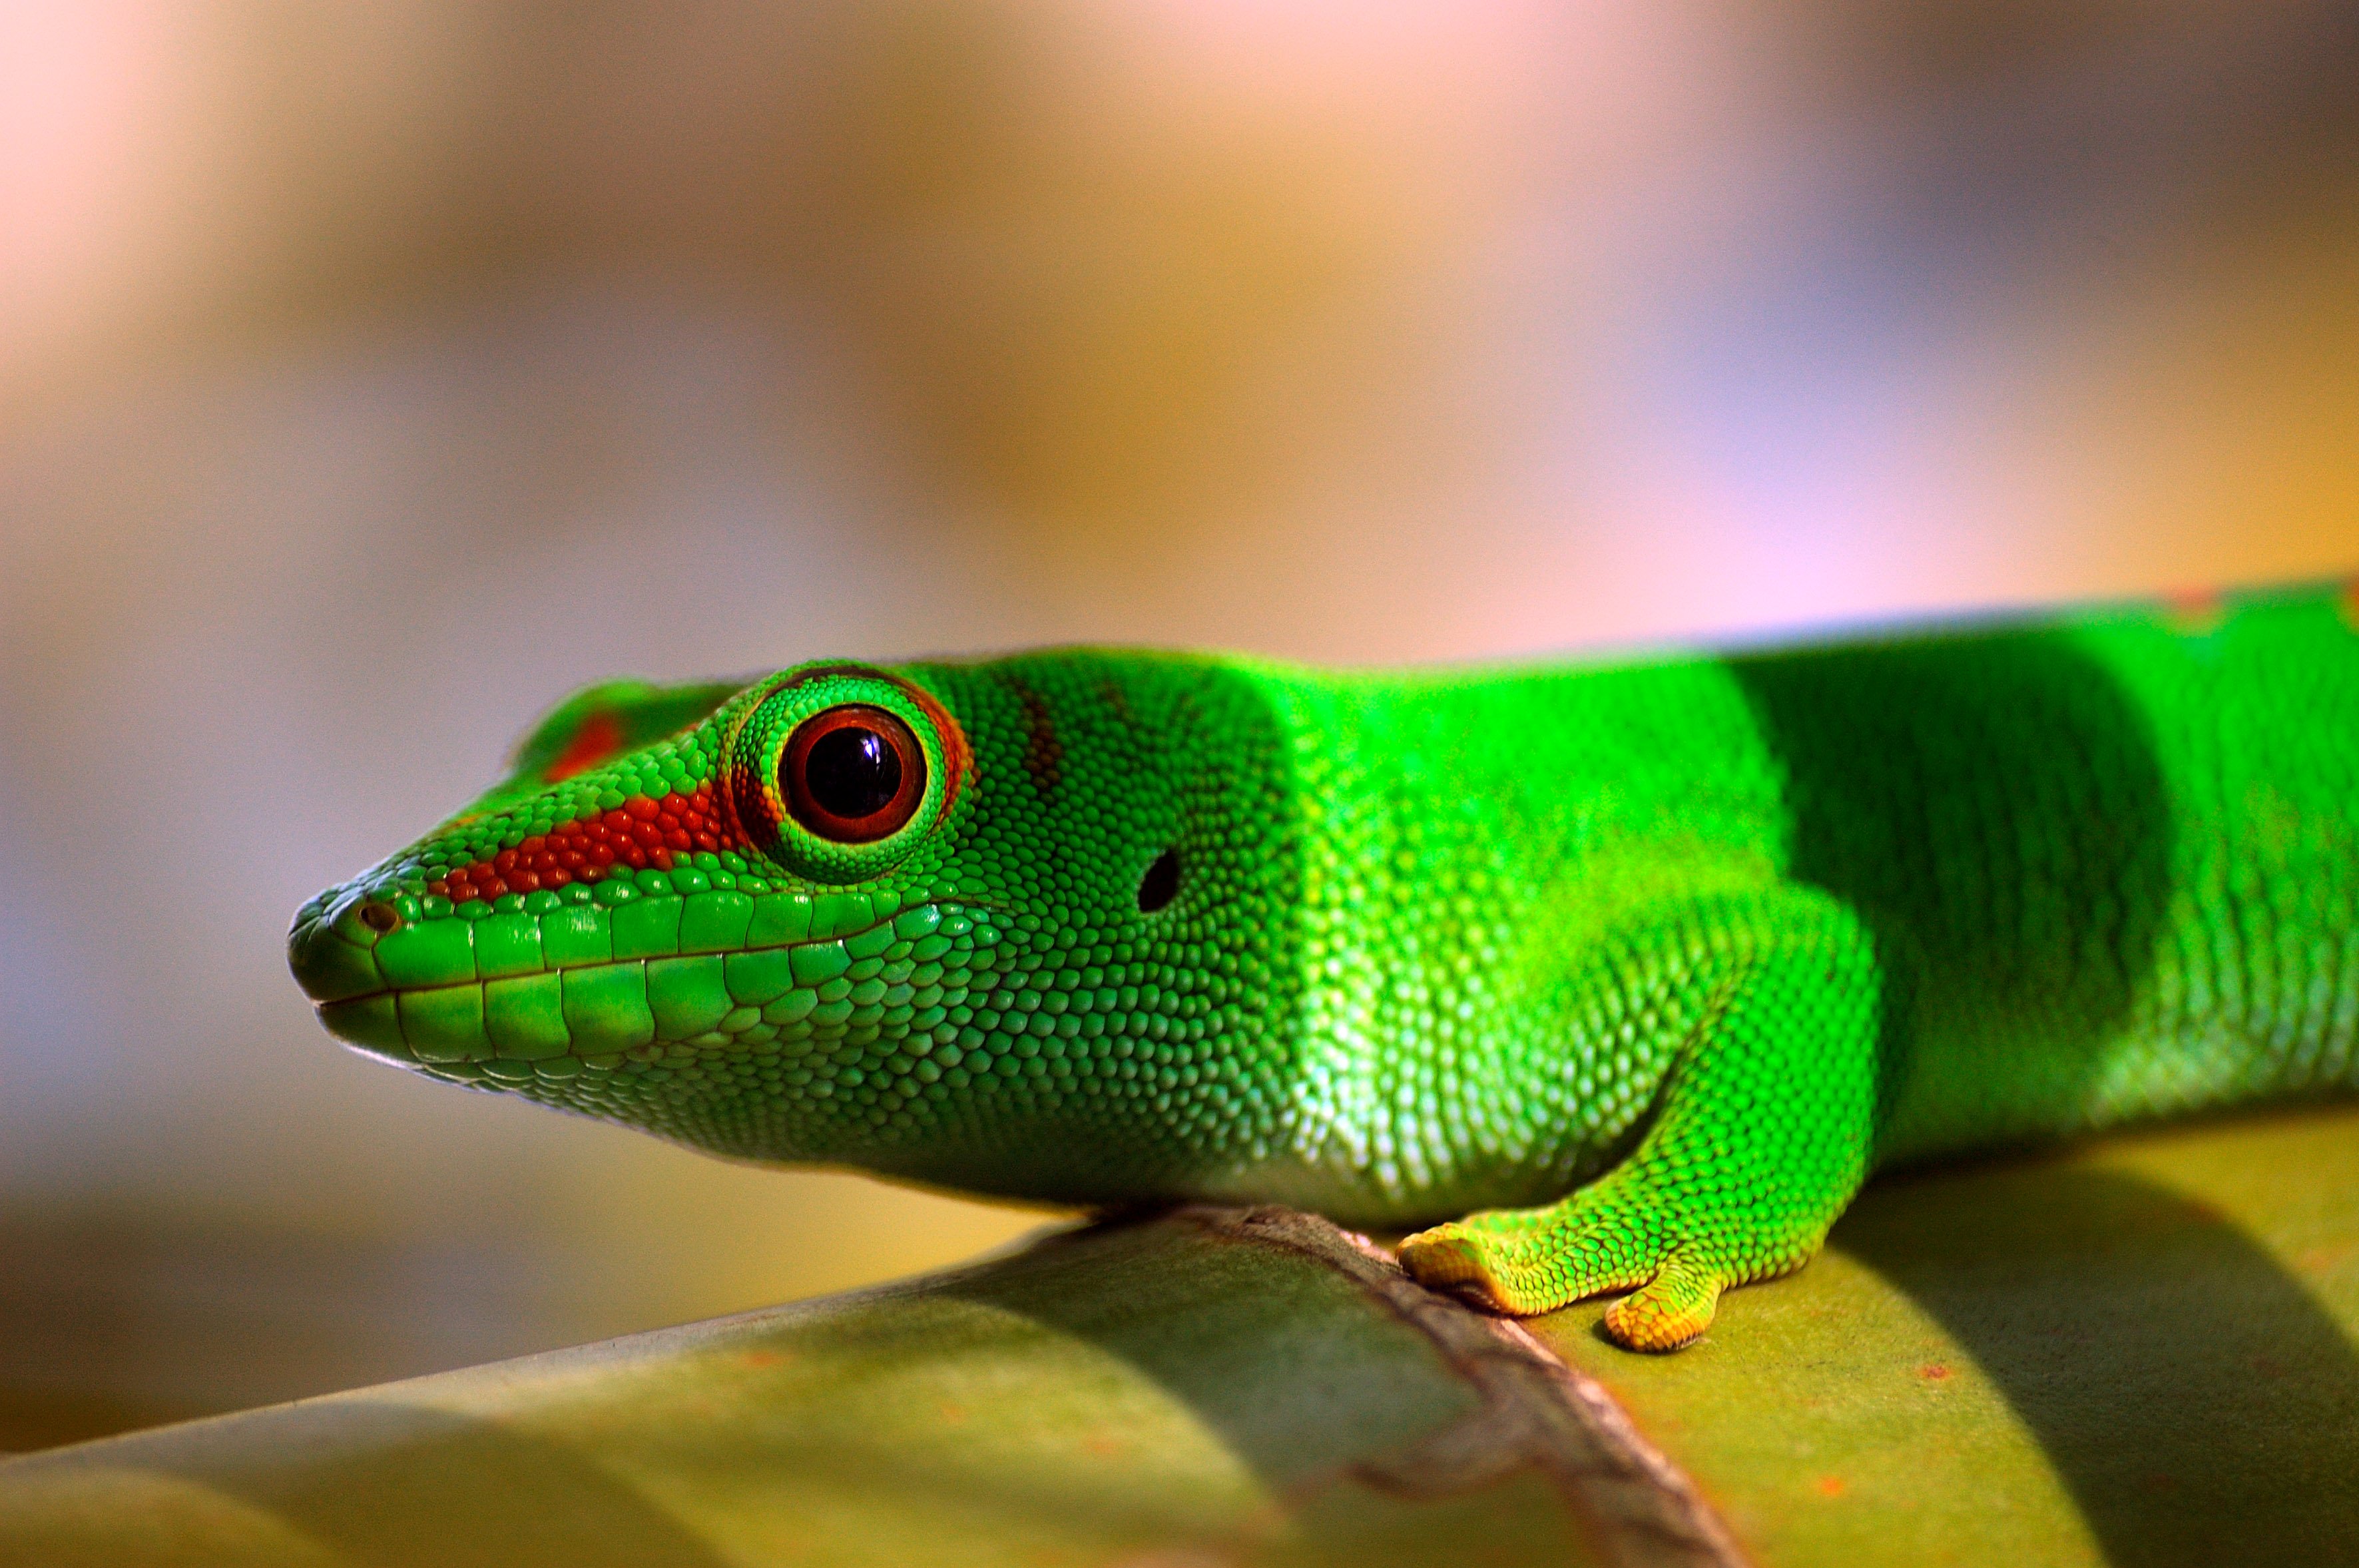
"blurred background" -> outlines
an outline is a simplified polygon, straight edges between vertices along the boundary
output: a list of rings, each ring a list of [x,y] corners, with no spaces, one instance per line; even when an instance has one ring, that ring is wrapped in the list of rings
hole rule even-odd
[[[462,1364],[859,1284],[973,1256],[1044,1220],[837,1175],[759,1172],[386,1070],[333,1048],[283,970],[284,924],[300,899],[397,846],[475,789],[540,708],[592,678],[746,672],[825,653],[875,658],[1082,639],[1213,645],[1317,659],[1385,662],[1757,637],[1831,625],[2359,569],[2359,0],[1603,0],[1478,5],[1213,0],[677,6],[90,2],[0,5],[0,1447],[27,1445]]]

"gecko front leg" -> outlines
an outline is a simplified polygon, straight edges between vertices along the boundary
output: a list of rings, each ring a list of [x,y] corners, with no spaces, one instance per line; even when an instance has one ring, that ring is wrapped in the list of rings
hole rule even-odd
[[[1670,1067],[1657,1117],[1629,1158],[1594,1182],[1549,1207],[1482,1212],[1411,1236],[1401,1247],[1401,1263],[1422,1283],[1467,1294],[1505,1313],[1530,1315],[1610,1290],[1631,1290],[1603,1318],[1608,1335],[1630,1349],[1664,1352],[1687,1345],[1708,1328],[1723,1289],[1786,1273],[1806,1263],[1866,1175],[1871,1159],[1877,1099],[1881,978],[1872,939],[1850,910],[1817,889],[1788,887],[1686,925],[1710,954],[1690,978],[1704,1004]]]

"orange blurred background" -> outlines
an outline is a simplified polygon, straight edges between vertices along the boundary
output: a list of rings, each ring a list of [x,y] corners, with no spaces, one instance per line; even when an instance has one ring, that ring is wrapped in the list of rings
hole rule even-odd
[[[525,723],[578,682],[1082,639],[1220,645],[1309,659],[1394,661],[1752,636],[1830,624],[2351,571],[2359,550],[2359,4],[2129,0],[1604,0],[1462,6],[1210,0],[694,7],[92,3],[0,8],[0,1447],[441,1367],[865,1282],[972,1256],[1043,1218],[837,1176],[744,1171],[614,1130],[394,1073],[333,1049],[285,974],[279,942],[296,903],[407,840],[481,784]]]

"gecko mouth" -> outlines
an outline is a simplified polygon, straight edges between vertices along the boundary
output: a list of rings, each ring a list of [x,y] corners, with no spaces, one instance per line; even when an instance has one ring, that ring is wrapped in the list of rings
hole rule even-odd
[[[290,937],[290,959],[329,1032],[364,1052],[397,1064],[475,1082],[560,1077],[715,1051],[789,1051],[800,1043],[940,1028],[946,981],[973,923],[959,906],[927,902],[891,911],[843,898],[815,900],[735,898],[716,921],[708,898],[651,898],[611,911],[592,904],[493,915],[467,923],[453,916],[406,923],[363,946],[353,907],[307,909]]]

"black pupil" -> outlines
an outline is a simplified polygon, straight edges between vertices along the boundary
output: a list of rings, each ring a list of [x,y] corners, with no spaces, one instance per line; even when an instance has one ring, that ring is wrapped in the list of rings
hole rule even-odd
[[[869,728],[848,724],[830,731],[811,745],[805,764],[806,784],[810,799],[830,814],[846,821],[859,821],[883,811],[899,794],[903,767],[896,749],[883,735]]]

